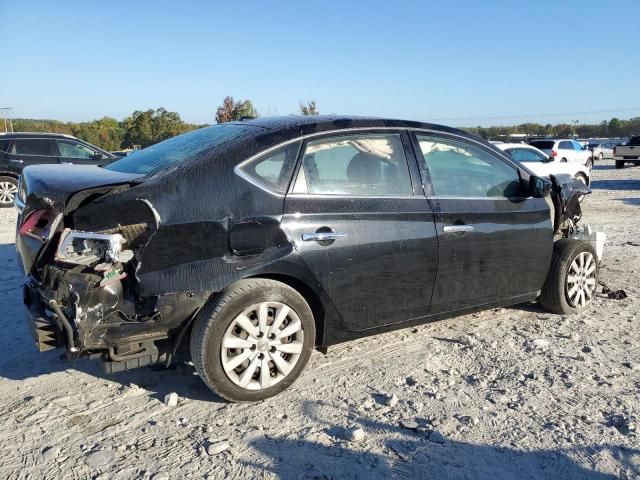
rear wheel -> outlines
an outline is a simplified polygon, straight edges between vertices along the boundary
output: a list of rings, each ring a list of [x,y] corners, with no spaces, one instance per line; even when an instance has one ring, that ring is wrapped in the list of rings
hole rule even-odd
[[[604,156],[603,152],[600,152],[598,156],[598,158],[601,162],[604,158]]]
[[[289,387],[301,373],[311,354],[315,343],[315,325],[310,307],[297,291],[283,283],[266,279],[250,279],[240,281],[220,293],[196,318],[191,337],[191,356],[198,373],[203,380],[215,393],[230,401],[258,401],[274,396]]]
[[[6,208],[10,207],[14,205],[15,196],[17,192],[18,188],[18,183],[16,179],[12,177],[4,176],[0,176],[0,208]]]
[[[626,162],[617,160],[615,162],[615,168],[618,169],[622,169],[624,167],[624,163]]]
[[[640,165],[640,161],[634,161],[633,164],[634,166],[638,166]]]
[[[550,312],[560,314],[570,314],[579,312],[585,309],[594,298],[597,284],[598,272],[597,258],[594,248],[590,243],[579,240],[563,239],[555,242],[552,263],[539,300],[542,306]]]
[[[591,170],[593,166],[593,161],[591,157],[590,160],[589,158],[585,164],[585,166],[590,170]]]

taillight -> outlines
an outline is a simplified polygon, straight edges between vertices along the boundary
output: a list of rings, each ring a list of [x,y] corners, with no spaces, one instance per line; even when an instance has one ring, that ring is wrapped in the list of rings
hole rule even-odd
[[[558,153],[556,150],[552,150],[551,153],[551,157],[553,158],[557,157]]]
[[[55,229],[62,215],[52,209],[41,209],[33,212],[28,215],[20,226],[19,231],[20,235],[32,237],[44,242],[48,240],[51,234]]]

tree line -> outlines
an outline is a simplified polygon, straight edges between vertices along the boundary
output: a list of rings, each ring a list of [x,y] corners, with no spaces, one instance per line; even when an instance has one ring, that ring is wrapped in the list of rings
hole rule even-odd
[[[536,123],[526,123],[510,126],[500,126],[484,127],[480,126],[463,129],[486,139],[497,138],[507,136],[510,134],[525,134],[531,136],[542,136],[566,138],[568,137],[587,138],[621,138],[628,137],[635,134],[640,134],[640,117],[636,117],[628,120],[613,118],[608,121],[605,120],[596,124],[570,124],[562,123],[553,125],[549,124],[544,125]]]
[[[121,121],[111,117],[105,117],[88,122],[65,122],[53,120],[18,119],[13,120],[14,131],[48,132],[69,134],[110,151],[114,151],[139,146],[143,148],[182,133],[206,126],[184,122],[177,112],[171,112],[162,107],[143,111],[137,110]],[[551,124],[525,123],[511,126],[471,127],[462,129],[488,139],[498,138],[513,134],[525,134],[531,136],[548,136],[565,137],[576,136],[582,138],[600,137],[604,138],[627,137],[634,134],[640,134],[640,116],[626,120],[615,118],[595,124]],[[236,101],[228,95],[215,111],[215,123],[221,123],[259,117],[259,113],[249,99]],[[299,102],[299,115],[319,115],[319,110],[315,100]]]

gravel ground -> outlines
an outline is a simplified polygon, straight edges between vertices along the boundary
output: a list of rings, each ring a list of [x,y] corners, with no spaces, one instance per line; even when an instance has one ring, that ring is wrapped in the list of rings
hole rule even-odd
[[[306,371],[293,388],[275,398],[255,404],[228,404],[208,392],[188,362],[168,371],[146,368],[111,376],[103,375],[98,364],[84,359],[73,365],[59,358],[60,352],[36,353],[25,325],[13,244],[15,216],[11,210],[0,212],[0,368],[0,478],[100,478],[104,479],[253,478],[334,479],[408,478],[497,479],[525,478],[574,479],[640,478],[640,445],[638,427],[640,412],[639,286],[640,256],[640,167],[615,170],[611,161],[597,163],[593,173],[594,193],[583,202],[585,220],[608,234],[600,278],[613,289],[624,289],[629,298],[615,301],[601,294],[582,315],[552,316],[533,304],[465,316],[338,345],[326,355],[314,354]],[[165,395],[177,393],[176,406],[165,405]]]

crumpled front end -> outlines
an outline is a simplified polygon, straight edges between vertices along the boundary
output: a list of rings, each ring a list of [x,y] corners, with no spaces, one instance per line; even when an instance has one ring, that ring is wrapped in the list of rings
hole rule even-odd
[[[557,238],[568,238],[585,241],[591,243],[595,249],[598,262],[602,259],[606,234],[600,231],[596,231],[588,224],[583,225],[579,224],[582,218],[582,201],[584,197],[592,192],[590,187],[570,176],[562,174],[549,177],[553,184],[551,196],[554,208],[554,232]]]

